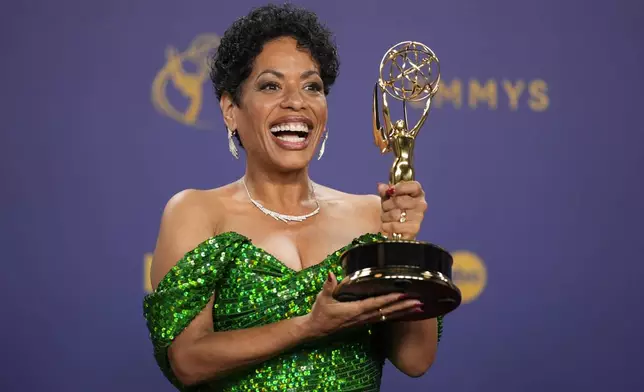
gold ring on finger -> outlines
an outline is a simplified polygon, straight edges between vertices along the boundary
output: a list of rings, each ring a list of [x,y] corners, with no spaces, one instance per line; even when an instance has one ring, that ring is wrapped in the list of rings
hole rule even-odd
[[[382,309],[378,309],[378,310],[380,314],[380,320],[384,322],[385,320],[386,322],[386,316],[382,311]]]
[[[405,223],[407,219],[406,217],[407,215],[405,211],[403,210],[401,213],[399,220],[400,223]]]

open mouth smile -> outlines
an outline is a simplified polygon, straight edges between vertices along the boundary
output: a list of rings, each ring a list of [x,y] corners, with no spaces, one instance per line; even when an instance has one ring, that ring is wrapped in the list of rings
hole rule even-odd
[[[310,122],[298,121],[296,122],[284,122],[273,125],[270,129],[274,141],[282,148],[292,150],[301,150],[307,147],[312,124]]]

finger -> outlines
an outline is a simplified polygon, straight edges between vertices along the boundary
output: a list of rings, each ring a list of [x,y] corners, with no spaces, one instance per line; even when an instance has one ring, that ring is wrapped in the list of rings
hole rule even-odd
[[[408,195],[414,197],[422,196],[424,193],[423,189],[421,185],[418,181],[404,181],[395,185],[394,189],[395,195]]]
[[[385,320],[383,321],[397,321],[401,319],[406,316],[413,315],[417,315],[424,312],[421,306],[414,306],[416,307],[409,308],[391,313],[391,314],[387,315]],[[381,318],[379,320],[382,322]]]
[[[399,221],[401,216],[402,211],[399,209],[394,209],[389,211],[381,213],[381,220],[383,223]]]
[[[420,223],[417,221],[408,221],[403,223],[397,222],[386,222],[382,224],[382,230],[386,233],[390,234],[394,233],[401,234],[404,239],[413,239],[419,231],[420,227]]]
[[[387,199],[382,202],[382,206],[381,206],[383,211],[388,211],[397,208],[397,206],[394,200],[396,199],[396,197],[392,197],[392,198]]]
[[[337,286],[337,281],[335,275],[331,272],[329,271],[327,278],[323,285],[322,292],[323,294],[331,297],[334,291]]]
[[[356,304],[360,313],[366,313],[380,309],[385,307],[390,304],[405,298],[405,294],[399,293],[391,293],[393,294],[388,294],[369,298],[356,302]]]
[[[406,314],[410,311],[417,312],[413,309],[419,309],[422,305],[421,301],[415,300],[402,300],[404,301],[399,301],[387,306],[366,313],[361,316],[361,321],[383,321],[387,320],[391,319],[394,315],[402,313],[402,314]],[[385,319],[383,320],[383,315]]]
[[[388,317],[388,316],[397,312],[408,310],[414,308],[418,308],[422,306],[422,302],[416,299],[409,299],[407,300],[399,301],[389,305],[381,309],[382,313]]]
[[[386,212],[397,208],[407,210],[418,210],[423,212],[427,209],[427,204],[424,198],[413,197],[406,195],[402,196],[398,195],[382,202],[382,210]]]
[[[402,216],[402,209],[395,209],[393,210],[381,213],[381,220],[383,223],[398,222],[400,223],[400,220]],[[423,213],[413,210],[406,210],[405,221],[406,222],[417,220],[421,220]]]
[[[388,197],[387,192],[387,191],[390,187],[388,184],[378,183],[377,190],[378,188],[378,193],[381,198],[381,199],[385,199]]]

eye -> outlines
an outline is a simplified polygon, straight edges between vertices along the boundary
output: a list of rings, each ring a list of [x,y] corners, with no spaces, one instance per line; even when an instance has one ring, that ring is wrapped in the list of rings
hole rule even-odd
[[[267,82],[265,82],[260,85],[260,90],[277,90],[279,87],[280,86],[276,83],[271,81]]]
[[[323,90],[323,88],[321,84],[317,82],[313,82],[309,84],[305,87],[305,88],[310,91],[319,92]]]

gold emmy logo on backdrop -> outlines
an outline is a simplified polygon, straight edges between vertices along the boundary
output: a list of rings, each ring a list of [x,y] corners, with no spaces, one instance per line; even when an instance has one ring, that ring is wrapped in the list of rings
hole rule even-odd
[[[440,91],[436,94],[433,106],[438,109],[448,105],[455,109],[468,109],[475,110],[480,109],[497,110],[506,108],[511,111],[528,110],[535,112],[544,112],[549,108],[550,100],[548,93],[548,85],[545,80],[537,79],[530,80],[524,79],[488,79],[483,82],[474,78],[465,79],[461,78],[453,78],[449,80],[442,80]],[[415,102],[409,104],[417,109],[422,107],[422,103]]]
[[[155,108],[161,113],[183,124],[200,128],[205,128],[206,124],[198,119],[203,105],[204,82],[208,75],[208,54],[219,46],[220,38],[214,34],[203,34],[196,37],[185,51],[181,52],[173,46],[168,46],[166,50],[166,63],[158,72],[152,84],[151,98]],[[169,84],[187,100],[186,108],[182,110],[173,105],[168,98],[168,92]],[[186,70],[186,63],[195,67],[196,71],[190,72]]]

